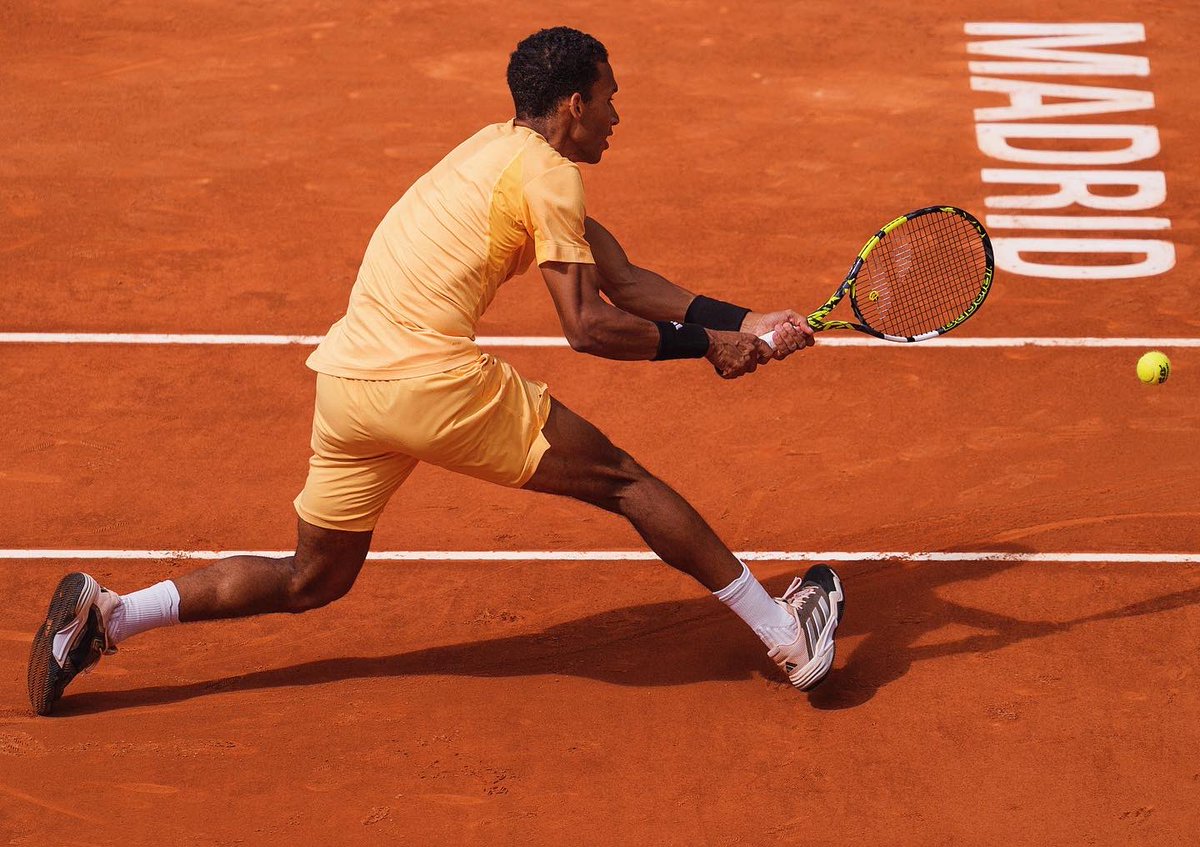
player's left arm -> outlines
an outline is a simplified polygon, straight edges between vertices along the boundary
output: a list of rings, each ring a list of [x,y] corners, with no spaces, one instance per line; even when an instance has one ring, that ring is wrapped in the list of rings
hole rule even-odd
[[[589,244],[601,279],[600,288],[608,299],[621,310],[647,320],[684,322],[697,316],[688,311],[702,309],[718,320],[726,319],[729,325],[711,328],[734,330],[761,336],[774,330],[776,347],[774,357],[780,359],[814,343],[814,335],[803,316],[791,309],[768,312],[745,310],[705,298],[698,300],[698,295],[674,283],[657,273],[633,264],[615,237],[595,219],[585,218],[585,237]],[[740,317],[740,325],[734,325]]]
[[[647,320],[683,322],[685,314],[696,294],[647,269],[636,266],[630,261],[625,251],[613,235],[595,219],[586,217],[584,235],[591,248],[601,279],[601,290],[616,307]]]

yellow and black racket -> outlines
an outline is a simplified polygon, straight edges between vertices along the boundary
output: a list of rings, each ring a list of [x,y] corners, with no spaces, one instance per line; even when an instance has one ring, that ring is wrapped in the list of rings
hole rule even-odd
[[[954,329],[975,313],[988,295],[995,271],[991,241],[982,224],[968,212],[952,206],[930,206],[894,219],[869,239],[856,258],[844,281],[823,306],[806,318],[812,330],[851,329],[893,342],[915,342],[930,339]],[[858,322],[825,319],[847,294]],[[774,348],[774,332],[761,337]]]

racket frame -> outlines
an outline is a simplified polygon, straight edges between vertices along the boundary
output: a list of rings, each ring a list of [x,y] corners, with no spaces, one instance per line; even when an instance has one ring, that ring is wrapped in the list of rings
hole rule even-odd
[[[807,322],[814,331],[835,330],[855,330],[883,340],[904,343],[918,342],[945,334],[967,320],[985,300],[990,290],[994,274],[994,254],[990,238],[982,224],[971,214],[960,208],[947,205],[935,205],[916,210],[900,216],[889,222],[870,238],[860,251],[845,278],[825,304],[807,316]],[[980,236],[985,252],[985,270],[979,293],[964,312],[946,325],[916,336],[897,336],[886,334],[867,325],[854,296],[858,275],[867,257],[890,233],[911,220],[935,212],[944,212],[957,215],[969,223]],[[847,294],[851,295],[851,306],[860,323],[840,320],[824,320]]]

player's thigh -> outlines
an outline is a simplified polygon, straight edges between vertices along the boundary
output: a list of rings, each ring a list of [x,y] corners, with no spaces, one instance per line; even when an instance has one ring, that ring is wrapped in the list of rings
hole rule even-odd
[[[373,529],[392,494],[406,480],[418,463],[417,459],[394,449],[386,440],[385,426],[373,419],[383,416],[375,395],[380,390],[378,385],[368,381],[343,379],[321,374],[318,378],[308,475],[304,487],[293,503],[296,511],[304,524],[337,532],[368,533]]]
[[[647,475],[630,455],[614,445],[608,437],[596,427],[552,397],[550,411],[542,432],[549,445],[532,476],[524,487],[529,490],[568,496],[605,506],[609,505],[624,487]]]

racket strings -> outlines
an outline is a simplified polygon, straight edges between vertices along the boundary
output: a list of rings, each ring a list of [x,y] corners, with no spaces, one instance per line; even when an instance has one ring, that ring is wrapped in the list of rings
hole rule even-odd
[[[981,237],[972,224],[955,213],[938,211],[912,218],[886,236],[865,259],[855,284],[854,301],[864,323],[887,335],[906,337],[918,336],[945,327],[968,312],[981,291],[987,263],[986,253]]]

